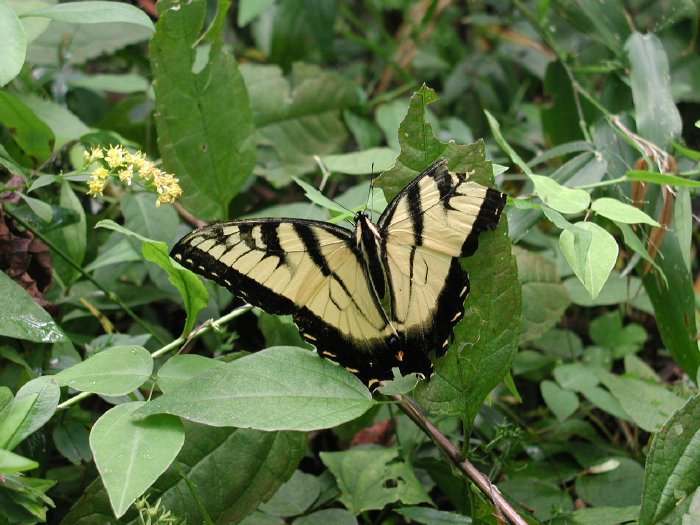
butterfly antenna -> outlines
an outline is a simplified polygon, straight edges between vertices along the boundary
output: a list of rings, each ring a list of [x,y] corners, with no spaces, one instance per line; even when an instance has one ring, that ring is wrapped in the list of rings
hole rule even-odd
[[[374,172],[374,163],[372,163],[371,168],[371,176],[369,189],[368,196],[366,200],[365,212],[369,207],[370,215],[373,213],[373,197],[374,179],[375,181]]]

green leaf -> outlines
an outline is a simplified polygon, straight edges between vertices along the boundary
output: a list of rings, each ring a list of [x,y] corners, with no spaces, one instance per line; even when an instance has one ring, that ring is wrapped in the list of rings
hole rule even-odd
[[[228,203],[239,192],[251,173],[256,161],[255,138],[248,94],[234,57],[223,46],[219,39],[208,47],[196,47],[205,20],[206,2],[199,1],[184,3],[168,0],[158,3],[159,16],[158,27],[150,48],[156,98],[156,121],[158,129],[158,143],[166,170],[177,174],[184,193],[181,202],[199,217],[206,219],[225,218],[228,214]],[[197,61],[198,51],[202,51],[203,65]]]
[[[203,508],[215,523],[237,523],[257,508],[261,502],[269,499],[295,470],[306,449],[306,434],[294,432],[268,432],[231,428],[217,428],[185,422],[186,439],[175,463],[155,482],[150,491],[151,497],[160,498],[164,507],[177,516],[185,518],[188,523],[201,523]],[[73,507],[63,521],[63,525],[84,524],[102,525],[115,521],[110,503],[101,482],[98,480],[89,486],[84,495]],[[221,475],[221,465],[236,475]],[[128,524],[133,525],[138,523],[133,515]],[[192,487],[206,487],[206,490],[192,490]]]
[[[636,181],[649,182],[662,185],[672,185],[684,187],[691,187],[695,188],[700,187],[700,181],[686,178],[667,173],[659,173],[641,170],[629,170],[625,175],[631,180]]]
[[[620,507],[638,505],[641,499],[642,485],[642,480],[644,473],[643,467],[635,461],[625,457],[606,458],[607,461],[613,461],[617,464],[616,468],[600,473],[594,473],[590,472],[577,478],[575,485],[578,496],[592,506],[597,507],[607,506]]]
[[[623,507],[599,507],[582,509],[575,511],[568,516],[575,525],[617,525],[629,523],[635,523],[639,514],[639,505]]]
[[[700,395],[696,394],[669,418],[658,431],[651,442],[651,446],[646,462],[642,503],[639,520],[639,525],[649,525],[666,522],[668,515],[687,498],[700,488]]]
[[[624,410],[640,428],[649,432],[654,432],[661,428],[671,415],[683,405],[684,400],[662,386],[631,377],[621,377],[605,373],[599,378],[618,401]]]
[[[448,145],[442,142],[434,136],[431,124],[425,121],[426,107],[438,99],[435,91],[424,85],[411,97],[408,111],[400,125],[398,134],[401,151],[393,167],[379,176],[375,183],[376,187],[383,189],[387,200],[391,200],[409,183],[425,169],[442,156],[446,154]],[[478,161],[484,162],[484,155],[478,158],[481,152],[477,149],[460,146],[457,151],[476,157]],[[465,158],[456,158],[455,151],[448,158],[448,164],[453,171],[467,171],[458,169],[455,165],[459,162],[465,164]],[[455,146],[454,141],[450,145]]]
[[[431,501],[416,476],[411,465],[400,459],[397,449],[373,449],[353,449],[341,452],[320,452],[321,459],[335,477],[341,492],[340,500],[353,514],[357,515],[368,510],[382,509],[387,505],[398,501],[410,505]]]
[[[20,472],[37,469],[39,465],[37,462],[21,456],[7,450],[0,449],[0,473]]]
[[[208,304],[209,293],[200,279],[192,272],[182,267],[170,257],[167,245],[162,242],[156,242],[117,224],[109,220],[102,220],[96,226],[110,229],[138,239],[142,241],[142,253],[146,259],[156,264],[167,273],[169,282],[178,289],[183,300],[187,314],[187,318],[183,330],[183,334],[188,335],[194,326],[198,313]]]
[[[157,376],[157,383],[163,392],[174,390],[181,385],[186,383],[196,376],[209,369],[224,366],[224,362],[209,358],[204,356],[193,354],[186,354],[184,355],[175,355],[168,359],[158,371]]]
[[[600,292],[617,260],[618,246],[614,238],[606,231],[595,223],[587,222],[578,222],[575,226],[591,233],[591,240],[590,247],[585,256],[585,263],[581,265],[576,253],[574,234],[568,230],[564,230],[561,234],[559,242],[561,250],[577,276],[587,290],[591,298],[595,299]]]
[[[63,181],[60,186],[59,205],[76,213],[78,221],[48,232],[47,237],[55,244],[77,265],[81,265],[84,259],[87,247],[87,235],[85,211],[81,202],[67,181]],[[54,269],[66,286],[72,284],[81,274],[61,257],[53,257]]]
[[[99,74],[79,77],[68,80],[70,87],[78,87],[98,91],[104,91],[127,94],[147,91],[150,85],[147,79],[141,75],[130,73],[124,74]]]
[[[534,183],[536,192],[547,206],[562,213],[569,214],[578,213],[587,209],[590,203],[590,196],[585,190],[573,189],[563,186],[553,179],[549,177],[531,174],[529,177]]]
[[[238,5],[237,23],[239,28],[246,26],[251,21],[260,15],[263,11],[276,2],[276,0],[241,0]]]
[[[16,97],[5,91],[0,91],[0,124],[4,125],[7,131],[24,151],[38,161],[45,161],[52,153],[55,139],[52,131],[34,112]]]
[[[592,340],[597,344],[610,349],[614,358],[621,358],[629,354],[633,354],[640,350],[647,338],[647,334],[645,330],[641,325],[634,323],[628,323],[623,328],[622,319],[618,310],[597,317],[590,326],[590,335]]]
[[[89,127],[85,124],[73,113],[65,107],[46,99],[30,94],[20,94],[19,99],[30,109],[51,129],[55,137],[54,149],[58,149],[68,143],[79,139],[91,131]]]
[[[639,134],[662,148],[666,148],[672,141],[677,139],[680,134],[682,127],[681,117],[674,101],[671,88],[668,58],[661,42],[658,37],[652,34],[642,35],[634,31],[625,44],[625,49],[630,65],[630,81],[635,108],[635,120]]]
[[[292,68],[290,79],[284,78],[280,67],[267,65],[245,65],[240,68],[249,93],[254,122],[257,129],[257,142],[263,149],[259,164],[260,173],[277,187],[288,184],[292,175],[298,176],[313,170],[316,166],[315,156],[322,156],[336,151],[346,141],[347,133],[341,117],[342,110],[357,103],[357,89],[354,83],[339,75],[308,64],[295,63]]]
[[[579,403],[577,395],[561,388],[554,382],[547,380],[540,383],[540,390],[544,400],[547,405],[559,421],[564,421],[578,409]]]
[[[487,118],[488,124],[496,142],[516,166],[522,170],[525,174],[529,176],[533,174],[530,168],[504,138],[501,132],[499,123],[488,110],[484,110],[485,115]]]
[[[106,1],[86,1],[77,3],[60,4],[23,13],[22,17],[45,17],[50,19],[79,24],[116,23],[120,22],[139,25],[155,32],[155,27],[148,16],[142,11],[131,5]]]
[[[25,60],[27,40],[24,28],[14,11],[10,7],[5,0],[0,1],[0,33],[3,37],[0,41],[0,86],[4,86],[17,76],[21,70]]]
[[[55,379],[49,376],[42,376],[25,383],[17,393],[8,414],[0,427],[0,449],[12,450],[22,441],[49,421],[55,412],[60,396],[60,390]]]
[[[404,507],[396,509],[396,512],[414,522],[426,525],[469,525],[473,523],[472,518],[453,512],[443,511],[426,507],[417,507]]]
[[[574,276],[565,280],[564,284],[573,303],[582,306],[591,306],[614,305],[621,303],[631,304],[636,308],[653,315],[654,310],[644,289],[641,279],[629,276],[623,277],[619,272],[613,271],[597,297],[593,300],[578,278]]]
[[[297,470],[287,482],[283,484],[271,499],[260,506],[260,510],[275,516],[286,517],[298,516],[305,513],[313,504],[319,496],[321,492],[321,486],[318,480],[315,476]]]
[[[52,435],[54,444],[59,452],[74,465],[78,465],[82,462],[89,462],[93,459],[91,450],[89,446],[89,433],[83,424],[71,418],[66,418],[54,428]]]
[[[621,202],[616,199],[608,198],[601,198],[594,201],[591,206],[592,210],[609,219],[619,222],[629,224],[636,224],[641,223],[648,224],[653,226],[660,227],[659,223],[650,217],[644,212],[635,207]]]
[[[42,201],[28,196],[20,193],[19,195],[20,197],[38,217],[46,223],[51,223],[53,216],[53,211],[52,206]]]
[[[382,147],[384,148],[372,148],[361,151],[343,154],[329,155],[322,157],[322,161],[330,171],[353,175],[365,175],[373,173],[380,173],[391,168],[394,164],[398,155],[396,151],[390,148]]]
[[[90,435],[90,444],[96,464],[116,517],[121,517],[133,502],[148,489],[173,461],[182,447],[185,438],[184,427],[178,418],[167,415],[157,415],[144,419],[138,420],[133,417],[134,412],[143,406],[144,402],[133,402],[116,406],[101,416],[94,425]]]
[[[143,384],[150,376],[153,366],[153,361],[148,351],[141,346],[117,346],[102,351],[58,373],[55,377],[61,386],[67,386],[76,390],[110,396],[116,396],[128,394]]]
[[[13,301],[0,301],[0,335],[12,338],[44,343],[50,343],[67,340],[65,336],[47,312],[37,304],[27,292],[4,272],[0,271],[0,297],[12,297]]]
[[[519,249],[514,249],[518,266],[518,277],[522,285],[522,318],[523,322],[519,339],[521,345],[528,341],[537,339],[556,325],[571,302],[567,292],[562,283],[555,265],[536,253]]]
[[[329,524],[338,525],[357,525],[357,520],[352,514],[344,509],[330,508],[328,509],[323,509],[308,515],[297,518],[292,523],[292,525],[325,525]]]
[[[573,510],[574,505],[569,495],[552,480],[526,476],[520,476],[503,481],[498,484],[499,489],[509,501],[516,503],[533,514],[535,518],[543,522],[548,520],[561,511]]]
[[[352,374],[309,351],[294,347],[271,347],[205,372],[186,384],[148,403],[139,411],[140,415],[163,413],[175,414],[190,420],[215,426],[231,426],[248,427],[263,430],[312,430],[332,427],[360,416],[375,404],[364,385]]]
[[[666,284],[668,283],[667,279],[661,268],[649,254],[648,251],[629,225],[622,223],[617,223],[617,226],[623,234],[625,244],[630,248],[657,271]]]
[[[583,385],[580,390],[581,394],[596,407],[613,416],[614,417],[631,421],[632,419],[625,411],[615,397],[614,397],[606,390],[598,386]]]
[[[596,370],[589,366],[579,363],[560,364],[553,370],[553,374],[558,384],[564,389],[571,391],[582,391],[595,386],[599,383],[599,379],[596,373]]]
[[[313,186],[296,177],[292,177],[292,180],[303,189],[306,197],[312,202],[322,207],[341,213],[346,214],[347,210],[333,200],[326,197],[317,189]]]
[[[693,286],[693,278],[685,263],[678,239],[673,230],[666,232],[659,251],[664,256],[658,258],[658,263],[668,280],[667,287],[663,280],[650,273],[643,277],[644,286],[653,305],[656,322],[664,344],[673,357],[683,368],[690,377],[695,377],[700,367],[700,343],[697,339],[698,325],[696,317],[695,294]]]

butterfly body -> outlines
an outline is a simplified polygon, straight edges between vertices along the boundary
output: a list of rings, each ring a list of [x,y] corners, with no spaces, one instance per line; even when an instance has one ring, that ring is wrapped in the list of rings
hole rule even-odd
[[[400,192],[374,225],[365,212],[355,214],[355,232],[325,222],[296,219],[257,219],[215,224],[194,231],[179,241],[173,249],[172,256],[184,266],[213,280],[254,305],[272,314],[292,314],[304,338],[316,347],[320,354],[341,364],[371,387],[380,380],[392,378],[391,367],[398,367],[403,374],[417,372],[428,378],[433,366],[427,354],[434,349],[439,356],[445,352],[454,326],[464,315],[464,301],[469,291],[469,278],[457,259],[475,253],[479,233],[496,228],[506,197],[497,191],[469,181],[466,175],[449,172],[444,161],[437,161]]]

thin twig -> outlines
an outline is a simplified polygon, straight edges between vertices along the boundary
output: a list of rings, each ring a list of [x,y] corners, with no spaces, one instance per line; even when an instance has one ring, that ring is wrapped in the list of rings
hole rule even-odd
[[[496,486],[468,460],[462,457],[459,450],[426,417],[416,403],[408,397],[402,396],[390,396],[397,401],[399,408],[411,419],[415,422],[422,431],[428,435],[442,453],[457,469],[468,477],[494,504],[496,511],[515,525],[529,525],[502,495]]]

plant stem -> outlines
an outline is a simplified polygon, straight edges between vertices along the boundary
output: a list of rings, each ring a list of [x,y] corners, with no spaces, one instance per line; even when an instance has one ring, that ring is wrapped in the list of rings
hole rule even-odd
[[[247,304],[233,310],[227,314],[214,321],[208,320],[191,332],[188,337],[181,336],[159,349],[151,353],[151,358],[154,359],[161,356],[185,343],[187,343],[198,338],[202,335],[211,330],[217,330],[223,325],[245,313],[253,308],[252,306]],[[57,409],[65,409],[74,404],[94,394],[90,392],[82,392],[57,405]]]
[[[502,495],[496,486],[468,460],[462,457],[459,450],[436,427],[428,420],[415,402],[406,396],[390,396],[398,402],[398,406],[408,417],[414,421],[422,431],[428,435],[448,461],[475,484],[493,503],[498,514],[506,518],[514,525],[529,525]]]

